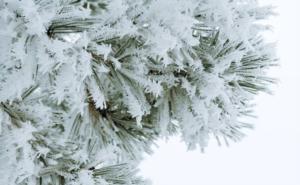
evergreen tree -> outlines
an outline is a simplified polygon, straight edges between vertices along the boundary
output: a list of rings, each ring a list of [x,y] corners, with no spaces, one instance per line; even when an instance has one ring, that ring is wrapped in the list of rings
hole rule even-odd
[[[251,124],[243,123],[240,118],[251,115],[253,96],[261,91],[269,92],[267,85],[275,81],[265,75],[266,69],[276,64],[272,45],[265,42],[260,34],[269,27],[258,22],[273,14],[271,7],[260,7],[255,0],[0,0],[0,146],[0,185],[140,185],[149,183],[136,175],[136,168],[144,152],[151,153],[151,147],[157,138],[165,138],[178,133],[190,149],[206,147],[209,137],[214,136],[221,143],[220,139],[238,141],[243,137],[243,128],[251,128]]]

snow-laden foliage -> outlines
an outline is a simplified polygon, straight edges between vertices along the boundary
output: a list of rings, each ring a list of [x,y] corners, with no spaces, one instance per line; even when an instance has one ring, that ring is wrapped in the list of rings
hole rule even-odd
[[[240,121],[242,117],[251,115],[252,102],[254,95],[261,91],[269,92],[267,86],[273,79],[264,75],[267,68],[276,64],[273,54],[273,46],[264,42],[260,33],[269,28],[258,22],[273,13],[270,7],[259,7],[256,0],[0,0],[0,157],[0,184],[11,185],[131,185],[148,183],[135,175],[135,168],[144,152],[151,153],[150,148],[156,139],[179,133],[190,149],[206,147],[209,137],[224,138],[225,142],[229,139],[237,142],[243,135],[242,129],[252,127]]]

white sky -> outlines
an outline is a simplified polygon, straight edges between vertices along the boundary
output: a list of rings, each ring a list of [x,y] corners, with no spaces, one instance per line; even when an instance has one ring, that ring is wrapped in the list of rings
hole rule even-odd
[[[262,95],[257,98],[256,114],[258,115],[258,119],[254,120],[256,125],[256,129],[250,132],[246,138],[239,143],[232,143],[230,147],[218,147],[213,140],[203,155],[200,151],[192,151],[187,152],[184,144],[177,138],[171,139],[168,143],[160,142],[160,148],[156,150],[154,155],[146,157],[146,159],[141,165],[141,174],[145,177],[152,179],[153,185],[300,185],[300,86],[300,20],[300,0],[263,0],[263,2],[269,2],[274,5],[278,6],[277,11],[280,15],[272,21],[275,27],[275,31],[273,36],[278,42],[278,56],[280,57],[281,67],[273,71],[272,74],[279,77],[280,81],[279,85],[275,87],[273,96],[266,95]]]

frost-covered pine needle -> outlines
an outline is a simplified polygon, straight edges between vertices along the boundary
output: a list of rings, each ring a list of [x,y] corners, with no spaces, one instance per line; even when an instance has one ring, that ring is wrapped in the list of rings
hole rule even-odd
[[[149,183],[136,175],[136,168],[144,152],[151,153],[151,147],[158,138],[179,134],[190,149],[206,147],[210,137],[214,136],[219,142],[238,141],[244,136],[243,129],[252,126],[241,121],[243,117],[252,115],[253,97],[260,92],[270,92],[267,86],[275,81],[266,75],[266,69],[277,64],[273,52],[273,45],[265,42],[260,34],[269,27],[259,24],[258,20],[264,19],[273,14],[271,7],[259,7],[256,0],[51,0],[0,0],[0,81],[0,185],[141,185]]]

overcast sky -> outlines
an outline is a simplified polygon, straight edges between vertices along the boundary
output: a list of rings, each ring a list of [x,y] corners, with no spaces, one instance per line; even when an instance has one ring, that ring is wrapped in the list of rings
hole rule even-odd
[[[278,56],[280,57],[281,67],[271,72],[272,75],[279,77],[280,83],[274,89],[274,96],[264,95],[260,95],[257,99],[256,115],[259,117],[255,121],[256,127],[254,131],[249,132],[248,136],[239,143],[234,143],[228,148],[224,146],[219,148],[212,140],[204,155],[199,151],[187,152],[184,144],[177,138],[171,139],[167,144],[163,142],[159,142],[160,148],[155,150],[155,154],[147,157],[145,161],[141,164],[141,174],[145,177],[152,179],[154,185],[300,185],[300,124],[300,62],[300,0],[263,0],[278,6],[277,11],[280,15],[272,21],[275,27],[273,35],[268,35],[274,39],[278,40]]]

